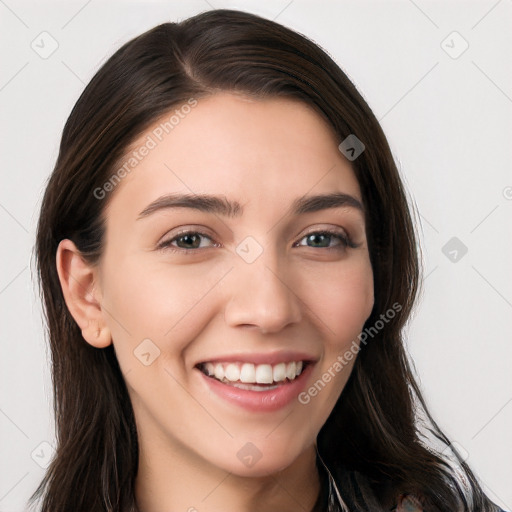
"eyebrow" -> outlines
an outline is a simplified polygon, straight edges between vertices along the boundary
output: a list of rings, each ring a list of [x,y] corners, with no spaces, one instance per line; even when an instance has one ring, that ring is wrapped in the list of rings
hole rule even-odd
[[[230,201],[223,196],[219,196],[204,194],[168,194],[158,198],[141,211],[138,216],[137,220],[144,218],[158,211],[176,208],[188,208],[229,217],[237,217],[243,215],[243,208],[239,202],[235,201]],[[364,214],[364,208],[361,202],[353,196],[342,193],[333,193],[310,196],[303,196],[296,199],[292,204],[290,212],[296,215],[315,212],[331,208],[348,207],[356,209]]]

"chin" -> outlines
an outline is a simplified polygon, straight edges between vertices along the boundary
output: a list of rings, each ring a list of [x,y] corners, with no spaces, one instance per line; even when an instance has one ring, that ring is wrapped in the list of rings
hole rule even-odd
[[[278,444],[266,442],[263,440],[260,442],[248,442],[236,443],[237,447],[235,453],[235,457],[229,456],[227,459],[224,455],[218,462],[211,461],[217,466],[228,472],[238,476],[255,478],[264,477],[282,471],[294,463],[304,450],[302,446],[298,446],[292,447],[283,443]]]

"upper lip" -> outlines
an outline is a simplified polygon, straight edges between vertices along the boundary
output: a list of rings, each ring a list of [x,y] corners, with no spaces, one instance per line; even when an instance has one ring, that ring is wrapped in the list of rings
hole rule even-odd
[[[216,355],[209,358],[205,358],[198,362],[196,366],[203,363],[210,362],[214,363],[231,362],[237,362],[257,364],[266,364],[275,365],[281,363],[296,362],[300,361],[315,362],[318,358],[315,356],[304,352],[290,351],[274,351],[276,352],[260,353],[252,352],[240,353],[236,354]]]

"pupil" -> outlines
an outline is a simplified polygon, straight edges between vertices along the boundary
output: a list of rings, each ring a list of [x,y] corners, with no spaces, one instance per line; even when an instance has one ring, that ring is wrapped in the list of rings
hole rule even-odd
[[[318,246],[325,247],[329,245],[330,237],[329,235],[319,234],[313,234],[308,237],[308,241],[314,246]]]
[[[186,248],[194,247],[192,248],[196,248],[200,245],[200,240],[198,235],[185,235],[181,237],[183,244],[184,245],[188,247]]]

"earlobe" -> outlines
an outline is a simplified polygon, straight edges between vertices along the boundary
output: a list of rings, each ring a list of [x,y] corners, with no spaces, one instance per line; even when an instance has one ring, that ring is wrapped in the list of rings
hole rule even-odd
[[[102,326],[99,322],[93,323],[90,322],[85,328],[82,328],[82,336],[88,343],[97,348],[104,348],[108,346],[112,343],[112,340],[109,328],[106,324]]]
[[[71,240],[65,239],[59,243],[56,254],[56,265],[61,287],[66,304],[71,314],[81,330],[83,339],[96,348],[104,348],[110,345],[112,341],[110,330],[105,320],[101,306],[101,295],[97,287],[97,269],[92,266],[84,260],[76,246]]]

